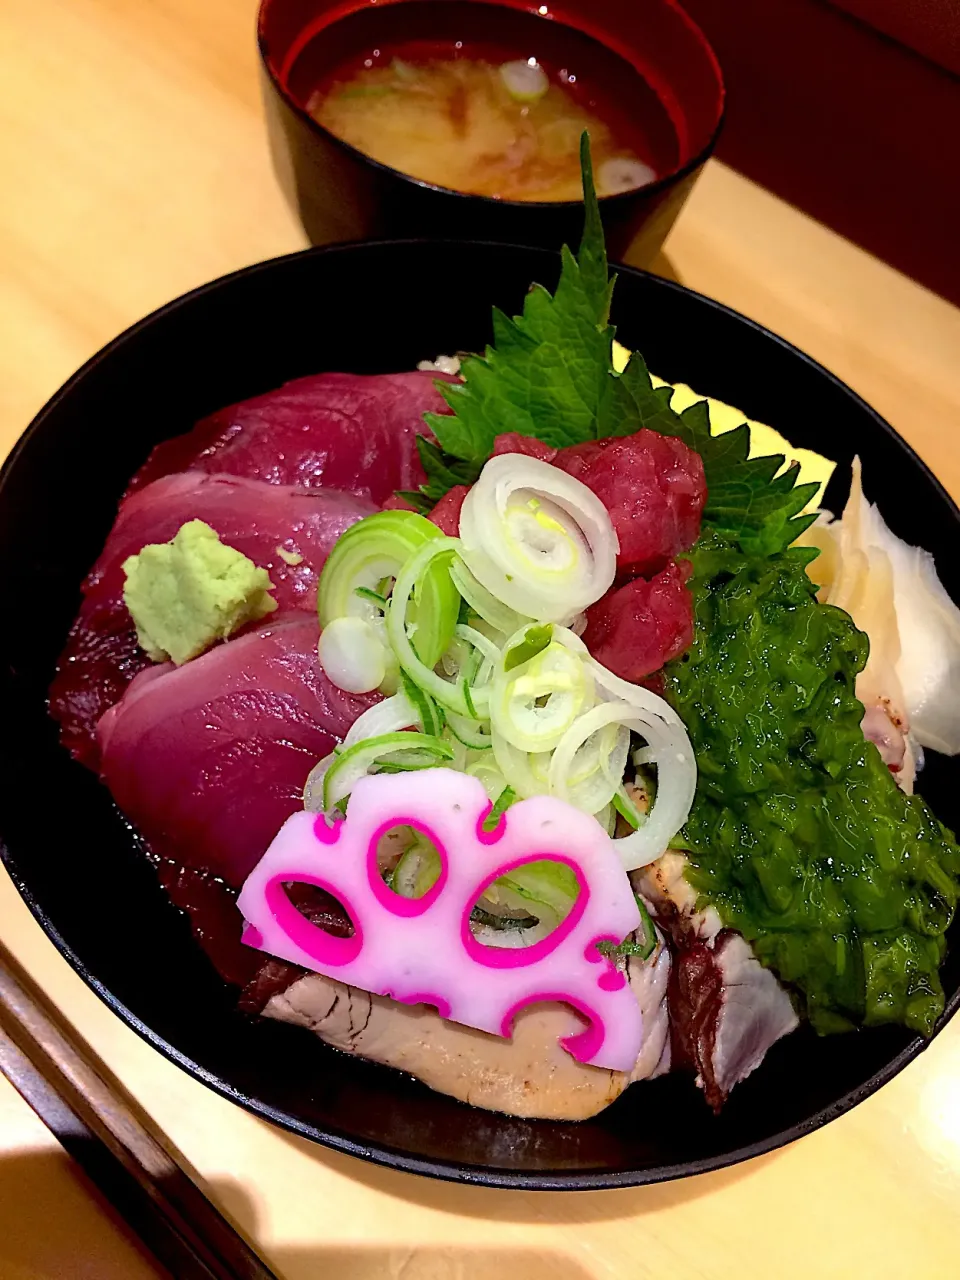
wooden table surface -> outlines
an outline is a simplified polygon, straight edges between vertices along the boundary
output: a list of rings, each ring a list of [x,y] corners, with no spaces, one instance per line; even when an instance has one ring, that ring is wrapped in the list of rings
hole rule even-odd
[[[555,1280],[839,1277],[944,1280],[960,1275],[960,1022],[893,1083],[852,1113],[796,1145],[734,1169],[666,1186],[579,1195],[512,1193],[452,1186],[379,1169],[291,1138],[204,1089],[141,1041],[108,1011],[56,954],[4,876],[0,884],[0,934],[194,1165],[208,1191],[284,1277],[367,1277]],[[228,270],[302,246],[303,235],[274,185],[267,154],[255,75],[254,0],[0,0],[0,455],[7,450],[38,408],[87,357],[131,322],[183,291]],[[748,313],[820,359],[878,408],[960,497],[960,312],[716,163],[710,164],[666,246],[679,279]],[[0,1280],[40,1277],[145,1278],[155,1271],[11,1089],[0,1087]]]

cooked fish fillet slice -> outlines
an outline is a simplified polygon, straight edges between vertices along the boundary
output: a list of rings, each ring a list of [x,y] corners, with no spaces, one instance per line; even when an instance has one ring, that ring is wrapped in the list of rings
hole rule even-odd
[[[668,1005],[672,1065],[692,1067],[709,1105],[719,1111],[733,1087],[759,1066],[771,1046],[799,1024],[792,1002],[774,974],[759,963],[747,942],[738,934],[724,928],[717,912],[712,908],[696,913],[696,894],[683,875],[687,860],[682,853],[670,852],[634,876],[635,887],[645,896],[663,929],[670,934],[673,956]]]
[[[726,933],[716,948],[724,995],[723,1008],[716,1025],[711,1058],[712,1075],[717,1097],[725,1099],[736,1084],[744,1079],[760,1065],[773,1043],[796,1028],[798,1020],[789,998],[773,973],[759,963],[746,941],[738,934]]]
[[[581,1029],[584,1022],[569,1008],[556,1002],[521,1010],[509,1041],[444,1019],[430,1006],[403,1006],[389,999],[364,992],[318,974],[308,974],[268,1001],[263,1015],[309,1029],[335,1047],[412,1074],[432,1088],[477,1107],[523,1117],[573,1121],[587,1119],[607,1107],[633,1081],[658,1075],[668,1068],[670,1051],[666,999],[670,968],[670,952],[661,944],[648,962],[629,961],[629,980],[644,1013],[645,1041],[633,1073],[609,1071],[579,1063],[557,1043]]]
[[[657,949],[645,963],[634,958],[628,961],[628,972],[631,988],[636,995],[642,1010],[644,1038],[639,1058],[630,1076],[630,1083],[658,1077],[670,1070],[671,1062],[670,1022],[668,994],[672,962],[671,953],[659,934]]]

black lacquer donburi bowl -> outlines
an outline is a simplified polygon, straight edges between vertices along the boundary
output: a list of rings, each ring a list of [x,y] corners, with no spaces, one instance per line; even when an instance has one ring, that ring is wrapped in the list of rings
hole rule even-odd
[[[677,1074],[634,1087],[600,1117],[580,1124],[523,1121],[472,1110],[386,1068],[342,1056],[302,1030],[237,1014],[234,993],[215,974],[98,780],[63,753],[45,707],[46,690],[79,600],[79,585],[103,544],[127,480],[158,440],[187,430],[202,414],[314,371],[400,371],[438,353],[479,348],[490,338],[490,305],[517,312],[531,280],[554,286],[559,258],[551,252],[480,243],[409,242],[356,245],[309,251],[252,267],[199,289],[140,322],[97,355],[49,402],[16,446],[0,477],[0,561],[8,604],[0,637],[0,692],[5,720],[0,742],[0,826],[5,864],[40,924],[75,969],[128,1024],[199,1080],[263,1117],[331,1147],[406,1170],[489,1185],[552,1189],[616,1187],[683,1176],[733,1163],[806,1134],[861,1101],[923,1049],[923,1041],[896,1027],[819,1040],[806,1029],[780,1042],[715,1119],[688,1078]],[[821,366],[742,316],[671,283],[627,269],[616,288],[614,315],[622,341],[643,351],[651,368],[669,380],[683,380],[839,461],[827,505],[843,503],[853,454],[862,456],[870,492],[896,533],[934,552],[948,592],[960,599],[960,560],[955,556],[960,515],[941,486],[888,424]],[[920,788],[948,826],[960,823],[960,761],[930,756]],[[944,975],[950,1016],[960,997],[960,946],[955,928]]]

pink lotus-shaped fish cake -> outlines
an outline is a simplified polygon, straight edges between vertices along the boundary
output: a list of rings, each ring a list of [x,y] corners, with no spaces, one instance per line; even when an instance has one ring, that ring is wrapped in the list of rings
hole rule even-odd
[[[347,817],[330,826],[324,816],[303,812],[290,817],[245,883],[237,903],[247,922],[243,942],[300,966],[403,1003],[433,1004],[446,1019],[509,1038],[516,1013],[529,1004],[560,1000],[587,1019],[587,1029],[561,1043],[579,1061],[614,1070],[631,1070],[643,1042],[640,1008],[622,973],[596,949],[600,940],[621,941],[639,926],[640,914],[626,874],[610,840],[595,819],[550,796],[529,798],[509,808],[492,831],[482,830],[491,805],[479,780],[445,768],[365,777],[354,786]],[[524,948],[491,947],[480,942],[470,930],[471,909],[488,885],[525,864],[546,859],[566,864],[576,874],[580,892],[570,913],[546,938]],[[377,863],[377,845],[385,833],[398,825],[414,827],[435,845],[442,866],[438,880],[421,898],[401,897],[384,882]],[[335,937],[308,921],[291,903],[283,886],[294,881],[317,885],[341,901],[355,928],[352,937]]]

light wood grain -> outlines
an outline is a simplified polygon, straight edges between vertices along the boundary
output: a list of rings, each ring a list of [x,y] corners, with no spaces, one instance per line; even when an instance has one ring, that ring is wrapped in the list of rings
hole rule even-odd
[[[953,1280],[960,1272],[960,1025],[953,1027],[895,1082],[850,1115],[793,1147],[742,1167],[673,1186],[575,1196],[495,1192],[437,1184],[373,1168],[285,1136],[202,1088],[127,1030],[67,968],[4,878],[0,879],[0,934],[205,1180],[206,1189],[283,1276],[484,1280],[516,1275],[533,1280],[637,1280],[668,1275],[674,1280],[847,1278]],[[0,453],[9,447],[35,411],[74,369],[125,326],[190,287],[249,262],[301,247],[304,238],[272,180],[258,100],[251,0],[0,0]],[[716,163],[708,168],[667,245],[669,260],[683,282],[743,310],[822,360],[890,419],[960,495],[960,313]],[[0,1196],[0,1276],[110,1276],[109,1266],[91,1262],[102,1220],[86,1219],[73,1256],[51,1245],[39,1264],[9,1254],[17,1202]],[[46,1143],[24,1123],[0,1123],[0,1172]]]

